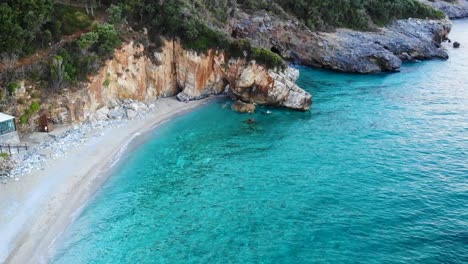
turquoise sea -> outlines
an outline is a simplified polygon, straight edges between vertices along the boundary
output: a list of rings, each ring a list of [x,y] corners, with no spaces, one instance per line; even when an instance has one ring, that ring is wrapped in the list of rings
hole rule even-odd
[[[468,263],[468,21],[456,21],[452,38],[462,43],[461,49],[449,49],[451,60],[407,64],[397,74],[356,75],[301,68],[300,85],[315,96],[312,111],[304,113],[263,107],[253,116],[237,114],[222,106],[228,101],[219,100],[167,123],[146,137],[145,142],[128,154],[83,212],[60,239],[52,263]],[[252,126],[242,121],[254,117],[258,122]]]

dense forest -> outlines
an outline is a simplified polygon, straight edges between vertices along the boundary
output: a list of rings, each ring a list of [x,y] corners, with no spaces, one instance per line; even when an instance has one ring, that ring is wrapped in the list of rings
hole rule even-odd
[[[12,93],[18,86],[16,80],[26,77],[53,91],[65,86],[73,85],[85,80],[88,74],[98,69],[104,60],[112,56],[113,50],[118,46],[131,34],[134,39],[136,32],[142,32],[144,28],[148,30],[148,38],[140,41],[150,48],[159,48],[162,38],[180,40],[184,47],[201,52],[209,48],[218,48],[226,51],[232,56],[245,56],[269,67],[284,67],[284,62],[278,55],[268,50],[252,47],[248,40],[234,40],[224,32],[225,25],[240,9],[246,12],[268,12],[282,17],[292,16],[296,17],[312,30],[331,30],[337,27],[344,27],[367,31],[396,19],[413,17],[439,19],[445,17],[442,13],[415,0],[157,0],[3,0],[0,5],[0,74],[1,98]],[[15,68],[19,61],[31,58],[31,67],[18,72]]]
[[[300,19],[313,30],[319,30],[336,27],[345,27],[363,30],[369,29],[374,25],[383,25],[395,19],[412,17],[419,18],[442,18],[443,14],[415,0],[262,0],[162,0],[158,1],[148,0],[74,0],[63,1],[43,0],[4,0],[0,6],[0,50],[25,55],[31,54],[36,48],[43,48],[48,43],[59,40],[65,35],[69,35],[92,26],[93,15],[98,15],[97,9],[101,10],[112,6],[112,11],[123,21],[108,21],[112,24],[128,21],[138,28],[145,26],[149,28],[154,35],[162,35],[170,37],[178,37],[183,40],[197,41],[201,37],[205,37],[215,45],[219,44],[222,33],[216,34],[211,29],[221,28],[230,16],[235,15],[235,9],[240,7],[250,11],[265,10],[271,12],[280,12],[284,10]],[[194,48],[202,48],[198,46],[204,43],[193,43]],[[81,7],[87,11],[81,10],[76,7]]]

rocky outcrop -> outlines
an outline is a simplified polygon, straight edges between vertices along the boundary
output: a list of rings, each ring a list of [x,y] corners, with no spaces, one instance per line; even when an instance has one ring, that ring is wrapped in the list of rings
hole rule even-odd
[[[254,104],[246,103],[241,101],[237,101],[233,103],[231,107],[232,109],[232,110],[236,111],[240,113],[254,113],[256,109],[255,105]]]
[[[454,19],[463,18],[468,17],[468,0],[455,0],[451,2],[450,1],[436,0],[420,0],[420,1],[444,12],[449,18]]]
[[[372,32],[361,32],[345,29],[339,29],[332,33],[318,32],[313,32],[300,22],[291,17],[287,19],[271,16],[267,14],[249,14],[240,12],[237,18],[230,21],[230,29],[234,38],[249,38],[254,45],[268,49],[278,53],[289,60],[310,66],[345,72],[370,73],[384,71],[396,71],[401,67],[402,61],[407,61],[434,58],[448,58],[447,52],[441,47],[441,42],[446,40],[452,24],[447,20],[436,21],[415,19],[399,20],[385,27]]]
[[[290,68],[283,73],[278,73],[273,71],[269,71],[262,66],[253,64],[249,67],[244,68],[236,80],[232,89],[231,90],[234,96],[242,101],[264,105],[281,106],[297,110],[305,111],[309,109],[312,103],[312,99],[311,95],[300,88],[295,83],[299,75],[299,70]]]
[[[322,63],[327,68],[338,70],[343,70],[349,72],[360,72],[367,73],[383,71],[396,71],[400,68],[403,61],[421,60],[435,58],[448,59],[448,53],[441,47],[440,43],[447,38],[451,25],[449,21],[431,21],[410,19],[408,20],[400,20],[376,32],[357,32],[350,30],[341,29],[334,33],[329,33],[323,34],[323,45],[322,54],[323,58]]]
[[[203,54],[185,50],[177,43],[167,41],[160,51],[149,56],[142,45],[131,42],[124,45],[116,51],[113,59],[108,61],[96,75],[90,77],[87,87],[74,92],[68,92],[63,96],[50,104],[61,105],[60,110],[53,112],[59,121],[78,121],[88,119],[98,120],[110,118],[110,119],[131,118],[137,112],[130,108],[126,102],[135,102],[139,101],[150,102],[162,97],[177,96],[180,101],[195,100],[210,96],[229,92],[236,95],[240,100],[261,105],[271,105],[305,111],[311,107],[311,95],[300,88],[295,84],[298,76],[298,70],[288,69],[283,72],[269,69],[252,61],[248,62],[242,59],[231,59],[222,51],[210,50]]]

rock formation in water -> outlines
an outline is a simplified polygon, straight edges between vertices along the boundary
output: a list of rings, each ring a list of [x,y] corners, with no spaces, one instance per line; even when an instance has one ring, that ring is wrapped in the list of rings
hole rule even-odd
[[[454,19],[463,18],[468,17],[468,0],[455,0],[451,1],[435,0],[420,0],[420,1],[444,12],[449,18]]]
[[[286,59],[310,66],[329,69],[344,72],[369,73],[384,71],[396,71],[400,68],[403,61],[408,61],[435,58],[449,58],[446,52],[440,43],[446,40],[451,28],[451,23],[447,20],[425,20],[417,19],[399,20],[381,29],[371,32],[360,32],[347,29],[338,29],[334,32],[314,32],[310,30],[300,22],[291,17],[287,20],[265,14],[261,15],[242,13],[239,19],[235,19],[230,22],[230,27],[232,31],[232,35],[238,38],[246,38],[251,39],[254,45],[269,49],[280,54]]]
[[[240,113],[254,113],[256,109],[255,105],[254,104],[246,103],[242,101],[238,100],[240,101],[236,101],[231,105],[232,110],[236,111]]]

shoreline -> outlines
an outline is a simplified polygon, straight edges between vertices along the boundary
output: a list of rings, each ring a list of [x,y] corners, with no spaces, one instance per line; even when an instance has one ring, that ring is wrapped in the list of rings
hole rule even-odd
[[[39,263],[47,263],[51,258],[56,241],[66,229],[82,211],[95,193],[111,175],[114,168],[128,152],[136,146],[131,146],[135,139],[152,131],[173,118],[192,111],[217,97],[212,97],[185,103],[172,98],[157,99],[158,107],[141,118],[127,121],[119,127],[107,127],[97,132],[99,136],[92,137],[78,147],[71,150],[65,155],[57,159],[53,158],[46,161],[42,170],[34,171],[23,176],[21,181],[12,182],[5,185],[0,185],[0,232],[2,236],[0,240],[0,263],[26,263],[32,259]],[[116,134],[114,129],[119,130]]]

